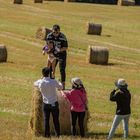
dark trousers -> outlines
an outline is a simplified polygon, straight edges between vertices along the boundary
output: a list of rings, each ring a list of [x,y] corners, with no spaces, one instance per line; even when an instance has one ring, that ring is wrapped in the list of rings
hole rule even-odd
[[[56,60],[56,67],[59,61],[59,66],[61,78],[61,82],[65,82],[66,78],[66,71],[65,73],[66,65],[66,61],[67,55],[63,55],[65,56],[62,56],[57,59]]]
[[[59,137],[60,135],[60,131],[59,116],[59,110],[58,101],[57,103],[56,101],[55,106],[51,106],[50,104],[44,104],[46,103],[43,104],[44,118],[45,133],[45,137],[50,137],[50,127],[49,123],[50,117],[50,112],[52,114],[54,126],[55,128],[56,136]]]
[[[77,112],[71,111],[72,125],[72,135],[75,136],[76,134],[76,122],[78,118],[78,124],[80,129],[80,133],[81,137],[84,137],[85,136],[84,123],[85,112]]]

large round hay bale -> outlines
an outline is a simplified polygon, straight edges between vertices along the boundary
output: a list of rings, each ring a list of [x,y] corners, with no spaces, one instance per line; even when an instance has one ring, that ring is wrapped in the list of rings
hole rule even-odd
[[[87,53],[89,54],[87,54],[88,56],[87,55],[87,60],[89,63],[96,64],[104,64],[102,65],[107,64],[108,64],[109,52],[107,48],[103,47],[93,46],[89,46]]]
[[[140,5],[140,0],[135,0],[135,5]]]
[[[48,28],[44,27],[40,27],[39,29],[38,27],[36,34],[36,38],[43,40],[45,40],[46,37],[52,30]]]
[[[102,29],[102,25],[100,24],[88,23],[87,26],[87,34],[100,35],[101,35]]]
[[[34,0],[34,3],[43,3],[43,0]]]
[[[38,136],[42,135],[43,137],[44,132],[43,121],[43,117],[42,102],[42,96],[39,90],[37,90],[39,89],[35,87],[33,93],[31,105],[31,114],[29,126],[30,130],[33,135]]]
[[[0,44],[0,62],[6,62],[7,60],[7,50],[5,45]]]
[[[46,1],[65,1],[63,0],[43,0]]]
[[[22,4],[23,2],[23,0],[14,0],[14,2],[12,3],[17,4]]]
[[[44,133],[44,129],[43,122],[44,122],[42,106],[42,97],[40,91],[35,86],[32,101],[32,108],[30,120],[29,127],[30,132],[31,130],[31,134],[38,136],[42,135],[43,137]],[[59,111],[60,114],[59,115],[60,124],[61,134],[66,134],[70,135],[71,133],[71,121],[70,106],[69,102],[58,92]],[[84,123],[86,132],[87,132],[87,122],[89,117],[89,113],[87,110]],[[51,115],[50,122],[50,130],[54,135],[54,127],[52,119],[52,117]]]
[[[118,5],[121,6],[134,6],[135,5],[135,1],[133,0],[118,0]]]
[[[76,2],[78,0],[64,0],[64,2]]]

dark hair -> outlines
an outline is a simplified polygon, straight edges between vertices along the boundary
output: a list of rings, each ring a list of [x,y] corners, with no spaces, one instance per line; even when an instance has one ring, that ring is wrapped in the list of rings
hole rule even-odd
[[[47,40],[47,43],[54,44],[54,41],[52,40]]]
[[[50,69],[48,67],[44,67],[42,70],[42,74],[44,77],[48,77],[50,72]]]
[[[52,30],[56,31],[60,30],[60,26],[56,24],[54,25],[53,26]]]
[[[74,86],[72,83],[72,89],[83,89],[84,87],[85,86],[81,85],[80,86],[76,84]]]

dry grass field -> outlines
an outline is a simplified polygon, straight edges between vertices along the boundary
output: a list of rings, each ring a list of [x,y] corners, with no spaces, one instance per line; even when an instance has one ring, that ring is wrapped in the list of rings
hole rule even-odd
[[[109,101],[109,96],[110,92],[114,87],[114,81],[119,78],[125,78],[129,84],[129,88],[132,94],[132,101],[131,105],[132,109],[132,113],[130,121],[130,140],[140,140],[140,68],[140,6],[124,6],[92,4],[80,3],[68,3],[52,1],[44,1],[43,4],[34,4],[33,0],[24,0],[22,5],[13,4],[12,0],[0,0],[0,44],[4,44],[7,46],[8,54],[8,59],[7,63],[0,63],[0,140],[24,140],[28,139],[41,140],[45,138],[32,138],[27,137],[28,124],[31,107],[31,101],[33,89],[33,82],[41,77],[41,70],[46,64],[47,60],[47,56],[42,56],[41,50],[45,42],[35,38],[36,31],[39,27],[44,26],[51,28],[54,23],[60,24],[62,32],[64,32],[68,38],[69,44],[67,67],[67,76],[66,87],[71,88],[70,79],[73,77],[78,76],[82,79],[88,93],[89,107],[91,117],[88,124],[89,131],[85,139],[95,139],[104,140],[107,136],[113,120],[116,104]],[[103,46],[108,48],[110,53],[108,65],[102,65],[88,64],[86,61],[88,45]],[[102,24],[103,27],[102,36],[89,35],[85,34],[87,29],[86,24],[88,21]],[[122,126],[120,125],[116,131],[115,140],[120,140],[122,137]],[[56,77],[58,80],[60,76],[58,66],[56,72]],[[63,136],[59,139],[74,139],[69,136]],[[77,137],[73,138],[78,140],[81,138]],[[52,140],[57,138],[51,137]]]

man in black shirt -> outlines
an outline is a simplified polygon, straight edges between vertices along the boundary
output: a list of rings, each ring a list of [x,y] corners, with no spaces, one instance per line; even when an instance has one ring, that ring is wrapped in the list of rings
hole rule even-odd
[[[127,88],[128,85],[127,84],[124,79],[119,79],[117,80],[119,81],[115,82],[115,84],[117,88],[118,89],[114,89],[111,93],[110,96],[110,100],[116,102],[117,106],[116,110],[116,114],[110,131],[109,133],[108,140],[111,140],[112,139],[114,134],[117,127],[121,121],[121,120],[123,121],[124,137],[125,138],[129,137],[128,136],[128,125],[131,112],[130,104],[131,102],[131,95],[128,89]]]
[[[52,32],[47,35],[46,41],[50,40],[54,41],[55,48],[56,52],[55,51],[57,59],[56,62],[56,66],[59,61],[59,65],[61,77],[61,81],[63,85],[63,89],[65,89],[66,71],[65,73],[66,64],[67,52],[66,52],[68,47],[68,43],[65,35],[61,32],[60,31],[60,26],[56,24],[57,25],[53,25]]]

